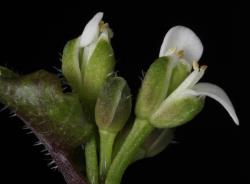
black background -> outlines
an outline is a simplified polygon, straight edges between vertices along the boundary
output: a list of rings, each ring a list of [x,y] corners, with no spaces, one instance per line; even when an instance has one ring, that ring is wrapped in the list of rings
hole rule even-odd
[[[28,73],[42,68],[57,73],[53,67],[60,68],[60,59],[63,47],[67,41],[80,35],[87,21],[98,11],[104,11],[104,21],[109,22],[114,32],[114,37],[112,41],[117,60],[117,68],[118,74],[126,78],[131,88],[135,99],[140,84],[141,70],[146,71],[149,66],[158,55],[161,43],[167,30],[175,25],[183,25],[189,27],[197,33],[204,45],[204,53],[201,59],[200,63],[208,65],[208,69],[202,81],[212,82],[220,86],[227,91],[235,107],[241,123],[243,123],[242,113],[243,107],[241,102],[242,98],[238,89],[243,88],[239,82],[240,76],[234,61],[238,57],[234,47],[234,30],[237,21],[235,16],[238,9],[232,6],[220,6],[216,4],[196,3],[195,6],[189,3],[184,4],[180,2],[172,4],[168,2],[164,3],[155,2],[150,4],[144,2],[137,5],[133,2],[122,3],[124,2],[110,3],[106,2],[91,5],[86,1],[78,3],[73,2],[55,4],[49,3],[17,3],[2,4],[0,13],[1,35],[0,33],[1,47],[0,64],[8,67],[22,74]],[[157,157],[139,162],[129,167],[124,176],[123,183],[165,183],[193,182],[191,183],[219,182],[223,183],[231,181],[240,183],[243,166],[240,166],[240,157],[244,154],[240,154],[240,128],[235,125],[225,110],[215,101],[207,98],[205,108],[194,120],[177,129],[175,140],[178,144],[173,144]],[[0,113],[1,121],[0,135],[1,145],[1,180],[7,179],[7,183],[13,183],[17,179],[22,183],[65,183],[58,171],[53,171],[47,167],[48,159],[40,153],[43,147],[33,147],[36,140],[33,135],[26,135],[26,131],[22,130],[23,123],[16,118],[10,118],[7,110]]]

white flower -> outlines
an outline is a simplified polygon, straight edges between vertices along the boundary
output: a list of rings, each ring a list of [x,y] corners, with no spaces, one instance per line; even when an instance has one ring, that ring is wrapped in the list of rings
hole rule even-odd
[[[109,43],[110,43],[110,38],[114,37],[113,36],[113,33],[111,29],[109,27],[108,23],[104,23],[102,20],[103,16],[103,13],[102,12],[98,12],[86,25],[79,39],[79,46],[84,49],[83,57],[83,61],[87,63],[92,55],[97,45],[98,41],[101,41],[99,40],[103,39]]]
[[[227,111],[237,125],[239,125],[239,121],[236,114],[233,106],[230,100],[224,90],[217,86],[213,84],[209,83],[197,83],[202,78],[207,67],[203,66],[199,67],[198,62],[203,52],[203,48],[202,44],[200,40],[193,31],[188,28],[181,26],[176,26],[169,30],[165,37],[162,45],[160,51],[160,56],[169,56],[173,58],[176,63],[180,58],[191,66],[193,65],[194,70],[162,103],[159,108],[152,116],[152,120],[161,115],[165,110],[168,105],[174,100],[179,99],[185,96],[208,96],[219,102]]]

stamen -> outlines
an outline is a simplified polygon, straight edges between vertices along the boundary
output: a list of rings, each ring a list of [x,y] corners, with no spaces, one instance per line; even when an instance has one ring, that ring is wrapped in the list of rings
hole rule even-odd
[[[101,37],[104,36],[105,37],[107,41],[109,41],[111,37],[112,38],[113,37],[113,33],[111,29],[112,28],[110,28],[108,23],[104,23],[103,20],[101,23],[100,21],[99,28],[99,32],[101,33]]]
[[[109,24],[108,23],[104,23],[104,21],[101,21],[99,25],[100,27],[100,32],[103,32],[109,28]]]
[[[199,72],[200,67],[197,61],[193,61],[192,65],[193,63],[193,68],[194,70],[198,70]]]
[[[99,23],[99,27],[102,27],[105,23],[102,19]]]
[[[172,94],[176,94],[185,90],[190,89],[202,78],[207,67],[206,65],[200,66],[199,65],[197,61],[193,61],[193,67],[194,71],[183,81],[180,85]]]
[[[177,56],[180,58],[183,58],[184,56],[184,50],[181,50],[177,52]]]
[[[206,70],[208,66],[206,65],[204,65],[200,66],[197,61],[193,61],[193,69],[197,71],[205,71]]]

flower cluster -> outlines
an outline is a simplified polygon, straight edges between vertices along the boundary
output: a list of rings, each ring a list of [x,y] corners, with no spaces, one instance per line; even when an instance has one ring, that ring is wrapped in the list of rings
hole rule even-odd
[[[203,46],[200,40],[194,32],[185,26],[175,26],[168,31],[161,46],[159,56],[151,65],[146,73],[136,99],[134,115],[131,111],[132,103],[130,89],[125,79],[116,75],[114,71],[115,63],[114,51],[111,45],[111,40],[113,33],[108,24],[102,21],[103,13],[99,12],[87,23],[81,35],[67,43],[63,51],[62,64],[62,73],[73,91],[66,93],[62,92],[60,84],[52,74],[41,71],[25,76],[20,76],[5,68],[0,66],[0,100],[16,112],[23,119],[27,121],[29,126],[35,133],[51,154],[67,182],[73,184],[84,184],[84,172],[89,184],[119,184],[126,168],[135,161],[148,157],[152,157],[160,153],[172,140],[175,128],[190,121],[203,109],[205,98],[210,97],[220,103],[227,111],[237,126],[239,122],[232,104],[226,93],[219,87],[210,83],[199,82],[208,66],[198,64],[203,52]],[[85,162],[76,162],[75,153],[80,148],[85,157]],[[48,123],[37,123],[42,120]],[[45,130],[50,133],[44,134]]]

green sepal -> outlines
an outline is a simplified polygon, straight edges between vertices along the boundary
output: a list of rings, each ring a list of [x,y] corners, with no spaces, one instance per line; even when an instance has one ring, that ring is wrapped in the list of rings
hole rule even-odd
[[[205,98],[201,96],[197,96],[186,94],[182,94],[184,95],[177,95],[174,97],[170,97],[165,100],[161,105],[158,110],[154,113],[150,119],[150,123],[154,126],[158,128],[171,128],[179,126],[193,119],[202,109],[204,105],[204,100]]]
[[[81,94],[81,96],[85,104],[86,103],[92,109],[94,109],[95,103],[98,96],[109,74],[113,72],[115,64],[115,59],[113,50],[111,45],[106,39],[102,38],[100,38],[96,44],[94,49],[88,61],[84,61],[84,62],[81,67],[82,76],[83,82],[83,86]]]
[[[79,39],[77,38],[69,41],[68,41],[64,48],[63,52],[62,61],[62,70],[63,74],[69,83],[74,92],[80,93],[81,92],[82,82],[82,77],[80,69],[80,65],[79,56],[80,54]]]
[[[161,153],[171,142],[173,137],[173,132],[175,132],[171,129],[154,129],[152,133],[147,137],[145,141],[140,147],[137,152],[133,161],[134,162],[144,159],[148,158],[153,157]]]
[[[144,158],[151,157],[153,157],[157,155],[163,151],[171,142],[174,136],[174,129],[155,129],[147,138],[144,143],[141,147],[145,152],[145,154]]]
[[[172,66],[168,57],[161,57],[156,60],[150,67],[146,74],[144,79],[143,80],[141,88],[138,95],[135,108],[135,112],[136,116],[142,119],[149,119],[149,118],[154,111],[158,108],[161,103],[165,98],[167,94],[169,83],[169,82],[171,75]]]

